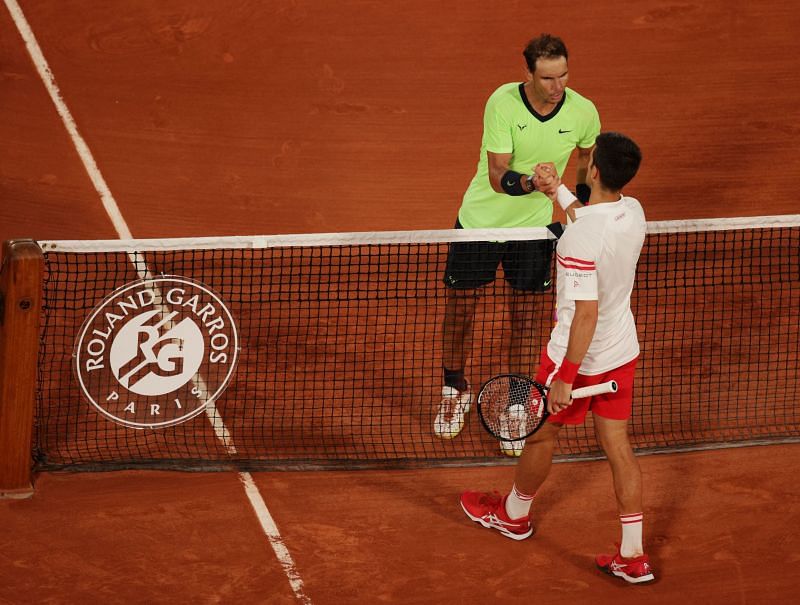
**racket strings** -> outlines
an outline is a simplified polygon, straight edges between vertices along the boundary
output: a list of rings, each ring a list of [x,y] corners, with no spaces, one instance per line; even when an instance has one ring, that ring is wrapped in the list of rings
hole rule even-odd
[[[541,392],[528,379],[511,376],[507,376],[496,380],[484,390],[481,406],[481,413],[485,422],[491,433],[502,440],[513,441],[523,439],[536,427],[541,423],[545,405]]]

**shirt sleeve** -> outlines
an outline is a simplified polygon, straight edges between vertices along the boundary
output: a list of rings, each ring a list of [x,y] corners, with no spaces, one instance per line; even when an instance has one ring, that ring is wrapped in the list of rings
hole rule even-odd
[[[585,123],[585,127],[581,138],[578,143],[578,146],[585,149],[593,146],[597,137],[600,133],[601,129],[601,125],[599,115],[596,108],[593,103],[589,102],[589,109]]]
[[[483,147],[488,151],[495,153],[513,153],[513,144],[511,127],[507,119],[503,114],[500,101],[502,97],[495,92],[488,100],[485,108],[484,117]]]
[[[568,300],[598,300],[598,284],[596,263],[598,255],[596,237],[592,238],[586,234],[582,234],[578,224],[574,223],[566,231],[559,242],[556,253],[558,266],[563,272],[559,277],[563,276],[563,292]]]

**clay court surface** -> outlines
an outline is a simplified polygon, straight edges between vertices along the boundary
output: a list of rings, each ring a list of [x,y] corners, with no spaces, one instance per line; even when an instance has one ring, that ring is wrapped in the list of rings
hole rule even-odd
[[[800,16],[792,3],[615,1],[542,7],[526,3],[430,2],[210,1],[20,2],[20,6],[130,231],[137,238],[449,228],[477,161],[483,104],[496,85],[524,78],[521,50],[531,36],[546,30],[563,36],[570,50],[570,86],[595,101],[605,129],[625,132],[641,143],[646,161],[627,193],[643,201],[649,220],[797,214],[800,65]],[[517,544],[468,521],[457,504],[463,489],[509,489],[513,467],[252,473],[281,538],[266,536],[236,472],[196,473],[153,471],[39,474],[32,499],[0,502],[0,603],[674,603],[787,603],[800,588],[800,491],[795,480],[800,445],[788,444],[641,457],[645,481],[645,541],[659,579],[649,586],[632,587],[594,570],[593,555],[612,546],[619,531],[609,472],[603,461],[557,464],[536,504],[537,535]],[[0,239],[114,239],[118,236],[28,53],[9,9],[0,8]],[[290,570],[275,553],[277,540],[292,557]]]

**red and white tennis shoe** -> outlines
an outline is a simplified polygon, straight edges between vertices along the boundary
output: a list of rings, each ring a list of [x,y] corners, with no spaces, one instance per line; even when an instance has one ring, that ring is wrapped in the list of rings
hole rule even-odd
[[[464,424],[466,414],[470,411],[472,396],[470,390],[461,391],[449,386],[442,387],[442,398],[438,412],[434,422],[434,432],[436,436],[445,439],[451,439],[457,436],[462,429]]]
[[[510,519],[506,512],[505,505],[506,498],[495,492],[491,493],[467,491],[462,494],[460,500],[462,508],[469,518],[487,528],[495,529],[505,536],[515,540],[522,540],[532,535],[533,527],[529,516],[516,519]]]
[[[607,574],[619,577],[630,583],[643,583],[653,581],[655,577],[646,554],[633,558],[623,558],[620,553],[618,548],[614,555],[601,554],[596,557],[596,563],[599,568]]]

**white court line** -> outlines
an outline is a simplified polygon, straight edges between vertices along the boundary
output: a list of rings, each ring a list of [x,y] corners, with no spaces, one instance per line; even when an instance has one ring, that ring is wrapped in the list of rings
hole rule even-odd
[[[62,97],[54,76],[28,23],[19,5],[16,0],[3,0],[23,40],[42,81],[45,86],[87,172],[120,239],[132,239],[132,235],[107,184],[104,179],[87,144],[79,132],[74,119]],[[251,505],[274,552],[281,565],[298,600],[310,604],[310,599],[305,595],[302,580],[297,572],[295,564],[261,495],[249,473],[240,472],[239,476]],[[235,453],[235,448],[231,441],[229,433],[217,411],[215,406],[206,412],[217,436],[230,453]],[[201,377],[197,375],[196,379],[202,391],[206,391],[205,384]],[[145,270],[139,273],[142,279],[149,275],[149,271]]]
[[[5,0],[5,4],[11,15],[23,40],[35,66],[67,130],[93,184],[100,197],[104,207],[113,224],[116,231],[121,239],[128,239],[132,236],[106,183],[100,172],[86,143],[79,133],[75,122],[62,97],[53,75],[43,55],[36,39],[20,7],[16,0]]]

